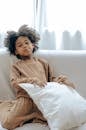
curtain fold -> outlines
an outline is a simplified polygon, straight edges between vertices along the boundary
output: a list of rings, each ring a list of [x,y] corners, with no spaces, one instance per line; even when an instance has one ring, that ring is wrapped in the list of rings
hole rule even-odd
[[[83,0],[69,0],[59,0],[61,1],[57,0],[36,0],[36,22],[35,27],[39,32],[41,36],[41,40],[39,45],[40,49],[45,49],[49,50],[53,49],[62,50],[86,50],[86,32],[85,25],[86,27],[84,13],[86,9],[85,6],[85,0],[81,1]]]
[[[47,5],[46,0],[35,0],[35,7],[36,15],[35,16],[36,18],[35,21],[36,19],[35,24],[36,31],[37,29],[40,34],[41,38],[39,45],[39,49],[51,50],[54,49],[52,50],[56,49],[56,39],[55,32],[53,31],[49,31],[47,21]]]
[[[15,30],[21,26],[23,24],[28,24],[28,26],[33,27],[38,31],[41,37],[41,39],[39,45],[39,49],[53,50],[57,49],[58,50],[86,50],[86,20],[84,14],[85,11],[86,13],[85,0],[75,0],[63,0],[38,0],[26,0],[26,2],[23,0],[21,2],[20,10],[19,8],[20,2],[16,0],[9,0],[7,2],[4,0],[0,4],[0,10],[1,14],[0,27],[0,47],[3,47],[3,40],[6,32],[11,29]],[[4,10],[4,2],[6,4],[5,11]],[[15,7],[16,5],[16,9],[15,11]],[[1,30],[5,30],[3,31],[1,31]],[[16,4],[17,2],[17,6]]]

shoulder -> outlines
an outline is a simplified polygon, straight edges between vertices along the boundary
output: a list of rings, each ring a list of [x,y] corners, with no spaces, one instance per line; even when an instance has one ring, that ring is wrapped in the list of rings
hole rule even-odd
[[[38,61],[44,64],[48,65],[48,61],[47,60],[42,58],[38,58]]]
[[[23,61],[22,60],[18,60],[16,61],[11,65],[15,68],[17,68],[17,67],[22,65],[23,63]]]

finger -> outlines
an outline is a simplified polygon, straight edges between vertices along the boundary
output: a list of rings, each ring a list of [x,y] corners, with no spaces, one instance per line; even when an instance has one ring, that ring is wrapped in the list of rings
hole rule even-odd
[[[41,87],[41,88],[45,86],[45,84],[41,82],[37,84]]]
[[[64,75],[59,75],[58,78],[60,78],[64,77]]]
[[[21,126],[19,127],[23,126],[24,122],[25,121],[22,121],[19,126]]]
[[[61,79],[66,78],[67,78],[67,76],[61,75],[57,78],[59,79],[63,78]]]
[[[41,84],[38,86],[43,87],[46,85],[44,83],[39,83]]]
[[[47,82],[44,82],[45,85],[47,85]]]
[[[64,82],[62,81],[67,80],[67,77],[64,76],[64,77],[59,78],[58,81],[61,81]]]
[[[45,87],[47,84],[47,82],[42,82],[43,87]]]
[[[32,83],[33,83],[33,79],[31,79],[27,82]]]
[[[45,87],[46,85],[46,83],[41,83],[41,87]]]
[[[59,83],[63,81],[63,79],[58,79],[57,82]]]

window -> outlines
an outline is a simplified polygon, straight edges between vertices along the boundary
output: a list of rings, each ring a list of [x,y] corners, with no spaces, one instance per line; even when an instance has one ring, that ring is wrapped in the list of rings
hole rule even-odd
[[[71,47],[75,45],[73,44],[77,44],[75,48],[76,49],[80,49],[78,48],[79,44],[76,42],[79,42],[77,38],[75,36],[79,37],[81,43],[81,41],[83,42],[81,46],[82,46],[81,49],[86,49],[86,14],[85,16],[86,8],[86,0],[46,0],[47,2],[46,14],[47,16],[47,28],[50,30],[54,30],[56,34],[57,42],[57,49],[62,49],[61,47],[63,46],[63,39],[65,39],[64,36],[68,37],[66,36],[68,35],[70,39],[71,40],[72,40],[70,49],[74,49]],[[74,41],[74,37],[75,39],[77,41]],[[67,44],[64,42],[65,45],[64,46]],[[66,41],[67,43],[67,40]],[[73,43],[74,42],[76,43]],[[62,46],[61,45],[62,43]]]
[[[31,28],[31,26],[34,26],[34,0],[0,0],[0,47],[4,46],[3,45],[3,40],[5,33],[9,30],[14,30],[16,31],[20,26],[24,24],[28,24]]]

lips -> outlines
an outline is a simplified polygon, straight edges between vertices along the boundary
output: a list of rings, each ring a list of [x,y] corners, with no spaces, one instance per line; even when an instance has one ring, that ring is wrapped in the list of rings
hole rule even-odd
[[[25,51],[29,52],[31,50],[29,49],[25,49],[22,51],[27,52]]]
[[[31,49],[25,49],[24,48],[23,53],[28,55],[29,54],[31,53]]]

